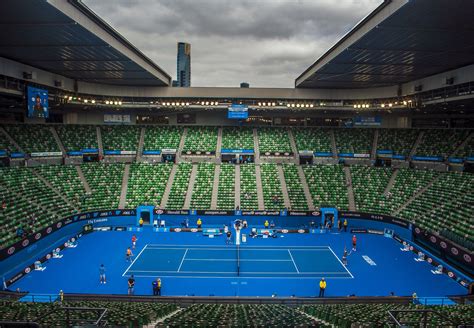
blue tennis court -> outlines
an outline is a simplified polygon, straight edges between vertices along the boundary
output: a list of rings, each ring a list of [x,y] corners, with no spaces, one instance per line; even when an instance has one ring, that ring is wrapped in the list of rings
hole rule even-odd
[[[147,244],[138,254],[122,276],[149,277],[231,277],[260,278],[317,278],[321,277],[343,279],[353,278],[352,274],[343,265],[329,246],[290,246],[269,248],[265,247],[254,247],[240,246],[240,250],[235,246],[220,247],[216,246],[176,245],[157,245]]]

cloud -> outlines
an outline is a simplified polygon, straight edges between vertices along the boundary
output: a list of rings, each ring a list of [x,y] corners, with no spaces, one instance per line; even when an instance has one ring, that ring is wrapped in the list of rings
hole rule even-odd
[[[176,43],[182,41],[192,43],[192,86],[238,86],[240,82],[247,81],[254,87],[293,87],[295,78],[301,73],[360,20],[380,4],[381,0],[193,0],[83,0],[88,6],[173,77],[176,76]]]

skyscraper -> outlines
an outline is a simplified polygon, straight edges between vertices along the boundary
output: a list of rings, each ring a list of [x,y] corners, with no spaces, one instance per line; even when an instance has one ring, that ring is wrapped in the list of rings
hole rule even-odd
[[[182,42],[179,42],[177,46],[177,87],[191,87],[191,44]]]

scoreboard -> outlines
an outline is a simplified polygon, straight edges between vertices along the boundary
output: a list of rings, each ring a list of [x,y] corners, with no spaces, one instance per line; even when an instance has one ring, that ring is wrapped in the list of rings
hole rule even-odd
[[[247,119],[248,117],[248,107],[247,105],[237,104],[232,104],[228,109],[228,119]]]

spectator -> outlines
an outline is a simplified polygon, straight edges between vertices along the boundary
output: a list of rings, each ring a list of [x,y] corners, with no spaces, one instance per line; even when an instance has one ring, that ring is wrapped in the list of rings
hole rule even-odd
[[[106,276],[105,274],[106,270],[104,264],[100,264],[102,265],[99,268],[100,279],[100,283],[106,284]]]
[[[133,295],[134,293],[135,280],[133,274],[129,277],[128,282],[128,295]]]
[[[198,218],[197,223],[197,228],[201,228],[202,226],[202,222],[201,218]]]
[[[319,295],[319,297],[324,297],[324,295],[327,284],[324,277],[322,278],[321,279],[319,283],[320,290]]]

